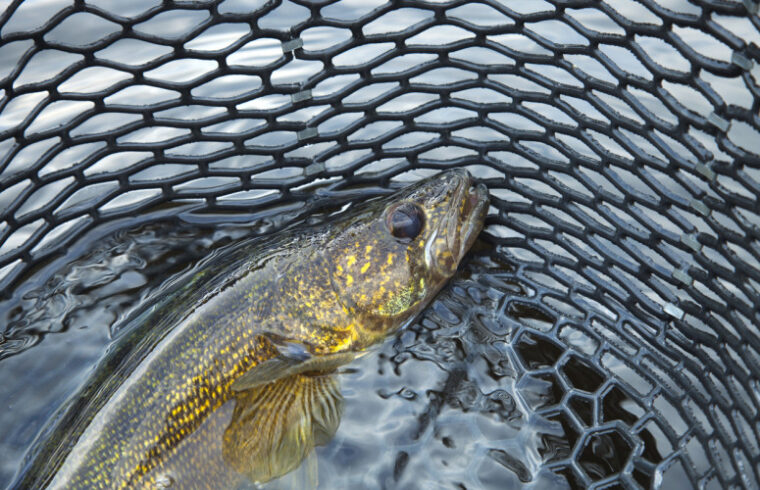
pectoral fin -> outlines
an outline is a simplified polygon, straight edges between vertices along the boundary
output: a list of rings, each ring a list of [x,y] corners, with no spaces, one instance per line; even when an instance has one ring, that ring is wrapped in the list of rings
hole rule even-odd
[[[238,392],[248,390],[284,378],[300,373],[317,372],[328,372],[355,359],[355,353],[338,353],[333,354],[296,358],[284,355],[280,355],[260,363],[236,380],[232,385],[232,390]]]
[[[236,404],[231,421],[224,434],[223,445],[223,455],[227,464],[254,482],[265,482],[284,475],[298,467],[304,459],[310,455],[314,446],[326,443],[333,437],[339,425],[343,407],[343,400],[336,376],[328,374],[303,374],[327,366],[335,367],[345,362],[344,358],[320,359],[314,358],[299,364],[301,371],[280,378],[273,382],[264,382],[269,376],[261,375],[248,383],[258,383],[252,388],[236,393]],[[316,472],[311,476],[316,481]]]

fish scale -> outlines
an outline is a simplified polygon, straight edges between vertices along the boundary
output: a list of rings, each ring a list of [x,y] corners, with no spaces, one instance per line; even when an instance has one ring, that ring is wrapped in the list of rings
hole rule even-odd
[[[117,487],[126,488],[138,484],[144,476],[151,472],[150,483],[155,484],[155,470],[160,470],[160,462],[188,434],[197,429],[207,416],[232,397],[231,385],[242,373],[277,354],[276,348],[262,335],[250,335],[254,331],[248,321],[260,308],[259,303],[270,303],[272,293],[262,291],[257,301],[236,314],[224,315],[215,322],[205,321],[203,317],[188,327],[186,336],[176,339],[173,344],[176,355],[163,355],[154,367],[139,378],[140,384],[134,387],[135,394],[130,396],[131,402],[117,415],[118,419],[109,432],[103,435],[97,443],[93,459],[105,462],[96,466],[96,476],[94,481],[77,473],[70,483],[75,486],[111,488],[114,482],[120,482]],[[290,286],[303,275],[296,273],[287,281],[261,279],[272,274],[272,266],[279,265],[280,261],[274,261],[272,265],[259,270],[247,280],[259,284],[253,289],[270,290],[286,295],[289,290],[294,291],[292,301],[298,301],[300,294]],[[310,333],[305,327],[288,331],[290,338],[312,339],[301,335]],[[293,314],[288,308],[290,301],[281,301],[284,311],[274,316],[287,316],[291,327]],[[338,317],[323,310],[314,312],[318,318],[338,322]],[[269,333],[276,333],[275,325],[283,325],[280,321],[268,322]],[[239,304],[241,292],[225,302]],[[321,345],[329,347],[329,339],[320,337]],[[227,328],[215,330],[214,324],[224,323]],[[120,458],[103,458],[108,454],[120,454]],[[203,383],[204,389],[195,383],[196,379]],[[193,373],[192,377],[182,375],[187,372]],[[199,357],[191,351],[202,352]],[[114,469],[109,469],[109,459]]]

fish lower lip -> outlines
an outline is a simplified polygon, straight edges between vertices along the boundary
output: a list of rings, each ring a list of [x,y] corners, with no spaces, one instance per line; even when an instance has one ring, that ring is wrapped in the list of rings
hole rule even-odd
[[[482,194],[481,195],[482,190],[475,186],[471,186],[469,190],[468,205],[468,209],[474,209],[478,202],[480,201]],[[479,185],[482,186],[482,184]]]
[[[476,185],[471,185],[468,190],[468,195],[464,213],[468,218],[472,218],[480,204],[487,200],[488,192],[487,187],[481,183]]]
[[[464,201],[462,209],[453,208],[450,212],[442,233],[446,237],[447,247],[451,255],[450,263],[442,263],[436,260],[436,268],[443,276],[449,276],[454,273],[459,262],[472,245],[480,231],[482,227],[488,200],[488,192],[486,186],[482,184],[474,185],[469,174],[465,174],[458,190],[454,198],[455,203]],[[456,227],[460,228],[457,233]]]
[[[488,196],[488,191],[486,186],[482,183],[470,187],[468,199],[465,212],[467,216],[459,242],[460,248],[459,253],[460,259],[470,247],[479,233],[482,227],[482,223],[485,218],[487,208]]]

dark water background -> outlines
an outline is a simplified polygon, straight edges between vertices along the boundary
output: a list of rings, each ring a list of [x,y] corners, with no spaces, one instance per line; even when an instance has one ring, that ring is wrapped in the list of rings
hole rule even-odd
[[[562,428],[545,420],[531,420],[527,408],[554,402],[549,385],[527,386],[516,399],[514,382],[517,377],[515,352],[509,347],[519,316],[506,314],[507,298],[529,293],[509,279],[506,264],[494,262],[495,249],[484,241],[419,323],[350,366],[352,370],[340,377],[347,406],[340,430],[329,446],[319,449],[320,481],[326,488],[386,482],[390,485],[422,481],[440,482],[442,474],[471,486],[483,481],[530,480],[544,458],[539,451],[548,452],[550,458],[569,449],[567,444],[546,448],[540,438],[542,431],[561,440]],[[14,311],[3,312],[16,329],[47,334],[37,344],[1,361],[5,381],[0,387],[0,398],[9,402],[0,414],[0,424],[9,428],[2,442],[3,470],[6,479],[15,471],[21,455],[39,429],[61,402],[83,382],[114,336],[118,337],[120,321],[142,302],[159,295],[169,275],[179,273],[212,250],[252,232],[265,230],[227,223],[212,227],[192,226],[177,220],[121,230],[89,244],[83,257],[65,263],[42,287],[29,290]],[[510,453],[507,466],[495,455]],[[541,474],[539,480],[557,481],[549,474]],[[473,468],[472,460],[484,460]]]
[[[460,267],[460,271],[415,324],[353,363],[340,377],[346,408],[338,433],[327,446],[316,449],[320,488],[394,487],[417,488],[461,484],[468,488],[501,488],[523,485],[527,488],[559,488],[568,485],[564,477],[551,471],[551,464],[568,459],[575,443],[562,414],[547,414],[568,401],[562,385],[570,382],[593,394],[604,384],[603,378],[566,353],[545,335],[554,330],[559,319],[530,304],[536,292],[517,278],[505,252],[493,244],[492,235],[484,234]],[[62,260],[50,279],[37,287],[25,287],[23,297],[13,308],[0,310],[15,330],[45,335],[28,337],[35,345],[13,345],[21,352],[1,360],[0,400],[6,401],[0,415],[0,425],[8,428],[1,442],[3,480],[8,482],[37,432],[61,404],[86,379],[132,310],[161,295],[168,279],[185,270],[213,250],[253,233],[265,235],[298,217],[292,212],[246,221],[243,214],[198,226],[187,217],[128,227],[88,241],[79,248],[84,254],[70,261]],[[632,449],[613,437],[602,437],[578,461],[589,473],[607,477],[623,469]],[[594,410],[592,401],[576,398],[575,415],[591,422]],[[598,347],[594,341],[564,328],[577,347],[591,353]],[[625,395],[615,400],[622,417],[626,413]],[[311,222],[329,219],[324,213],[314,213]],[[556,368],[564,359],[563,378],[556,378]],[[270,484],[275,488],[293,484],[290,479]]]

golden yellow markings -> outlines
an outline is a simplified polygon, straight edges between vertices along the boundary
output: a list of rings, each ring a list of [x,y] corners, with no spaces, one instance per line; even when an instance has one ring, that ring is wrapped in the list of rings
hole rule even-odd
[[[352,274],[351,276],[350,274],[346,276],[346,285],[349,286],[353,283],[354,280]]]
[[[351,255],[347,257],[347,266],[350,267],[356,262],[356,257],[353,255]]]
[[[362,267],[360,271],[362,275],[363,274],[366,273],[366,272],[369,268],[371,263],[367,262]]]

